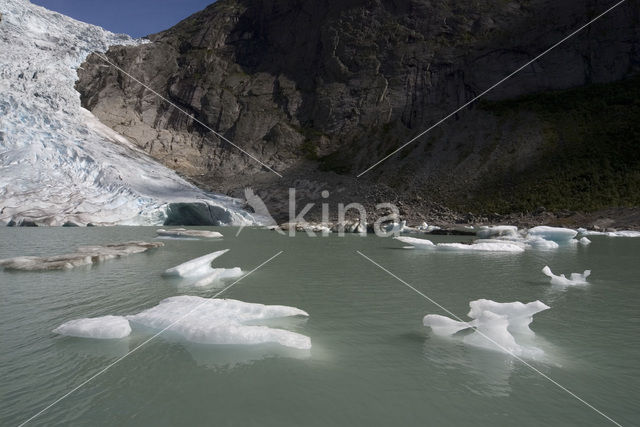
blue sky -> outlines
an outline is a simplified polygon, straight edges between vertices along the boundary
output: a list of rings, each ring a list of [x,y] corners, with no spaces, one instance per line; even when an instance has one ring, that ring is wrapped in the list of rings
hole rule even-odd
[[[213,3],[216,0],[31,0],[31,2],[66,15],[78,20],[101,26],[110,31],[118,33],[125,33],[135,37],[143,36],[164,30],[174,25],[183,19]]]

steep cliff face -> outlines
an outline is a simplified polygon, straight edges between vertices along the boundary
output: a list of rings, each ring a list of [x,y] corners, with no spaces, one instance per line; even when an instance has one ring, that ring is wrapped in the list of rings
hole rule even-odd
[[[221,0],[164,32],[151,36],[151,44],[111,48],[107,54],[110,61],[284,175],[317,183],[354,188],[352,178],[363,170],[611,5],[607,0],[557,2],[546,0],[456,2],[452,0],[351,0],[336,2],[325,0]],[[472,206],[478,191],[500,191],[508,188],[509,181],[536,170],[559,147],[548,142],[549,121],[535,109],[518,108],[514,114],[498,114],[495,109],[473,107],[464,111],[364,176],[367,182],[386,184],[401,194],[429,197],[464,208]],[[104,122],[166,165],[209,187],[227,192],[247,184],[265,188],[290,184],[271,176],[255,162],[97,56],[91,56],[83,66],[77,85],[83,104]],[[640,8],[636,0],[630,0],[487,95],[486,101],[502,101],[533,93],[615,82],[633,75],[640,69]]]

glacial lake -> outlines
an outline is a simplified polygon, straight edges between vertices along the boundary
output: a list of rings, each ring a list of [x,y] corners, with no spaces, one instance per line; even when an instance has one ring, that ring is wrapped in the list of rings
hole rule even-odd
[[[197,345],[159,336],[33,419],[28,425],[131,426],[209,425],[230,426],[407,426],[411,425],[482,426],[508,425],[529,426],[552,425],[600,426],[612,423],[540,374],[547,376],[622,425],[640,424],[640,238],[590,237],[592,245],[516,253],[465,253],[406,250],[399,241],[371,236],[285,237],[268,230],[246,229],[210,227],[224,234],[224,240],[161,240],[166,247],[67,271],[37,272],[0,271],[0,426],[19,425],[148,338],[142,334],[108,341],[59,336],[50,332],[65,321],[82,317],[135,314],[168,297],[184,294],[211,297],[220,287],[194,288],[160,275],[166,268],[225,247],[231,251],[213,262],[216,267],[239,267],[248,272],[280,251],[284,252],[220,296],[248,302],[294,306],[309,312],[308,319],[282,319],[273,325],[311,337],[312,350],[297,350],[271,345],[247,346]],[[465,320],[469,301],[484,298],[502,302],[540,300],[552,308],[534,315],[535,344],[546,353],[542,359],[526,361],[540,373],[510,355],[466,345],[461,339],[437,337],[421,323],[424,315],[447,313],[359,255],[358,250]],[[156,239],[155,227],[68,228],[1,228],[0,233],[0,259],[22,255],[51,255],[71,252],[79,245]],[[593,270],[587,286],[564,288],[552,286],[540,270],[548,264],[555,274]],[[469,237],[431,236],[434,242],[461,242]]]

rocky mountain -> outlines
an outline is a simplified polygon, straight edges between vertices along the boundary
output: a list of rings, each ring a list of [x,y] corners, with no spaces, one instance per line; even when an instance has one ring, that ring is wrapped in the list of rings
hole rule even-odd
[[[106,124],[170,168],[206,188],[236,195],[245,186],[255,187],[277,214],[285,215],[286,187],[296,186],[301,201],[320,200],[320,190],[331,190],[330,201],[374,203],[388,201],[399,203],[408,217],[457,219],[455,212],[494,213],[596,209],[640,205],[640,79],[640,6],[638,0],[627,1],[470,106],[358,179],[356,175],[614,4],[603,0],[573,1],[530,0],[461,2],[450,0],[220,0],[168,30],[148,37],[150,44],[111,47],[106,55],[121,71],[94,54],[82,66],[76,86],[83,105]],[[133,80],[132,76],[284,175],[280,179],[197,122]]]

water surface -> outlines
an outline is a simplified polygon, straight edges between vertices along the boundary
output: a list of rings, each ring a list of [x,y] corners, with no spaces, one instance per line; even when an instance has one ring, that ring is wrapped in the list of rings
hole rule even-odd
[[[181,425],[304,426],[471,425],[608,425],[608,421],[519,361],[507,355],[468,346],[459,341],[435,337],[420,324],[425,313],[446,314],[356,253],[361,251],[451,311],[465,318],[470,300],[485,298],[503,302],[541,300],[552,307],[534,319],[535,342],[546,352],[545,359],[529,363],[623,425],[639,424],[640,288],[640,239],[593,237],[591,246],[510,254],[441,253],[405,250],[397,240],[355,236],[318,238],[280,236],[271,231],[246,229],[236,238],[236,228],[212,228],[224,233],[224,241],[163,240],[164,248],[69,271],[45,272],[0,272],[0,425],[18,425],[147,338],[135,334],[124,340],[102,341],[57,336],[50,331],[67,320],[111,314],[132,314],[156,305],[163,298],[182,294],[213,296],[219,288],[194,289],[160,276],[164,269],[215,250],[232,249],[214,263],[220,267],[241,267],[247,272],[280,251],[281,255],[228,290],[223,296],[249,302],[295,306],[310,313],[308,320],[284,319],[272,324],[310,336],[313,347],[308,353],[274,346],[209,346],[188,344],[159,337],[36,418],[29,425]],[[22,255],[52,255],[71,251],[79,245],[155,239],[155,228],[135,227],[91,228],[4,228],[0,228],[0,258]],[[540,271],[547,263],[556,274],[592,270],[589,286],[564,289],[552,287]],[[435,237],[435,241],[462,241],[460,237]]]

